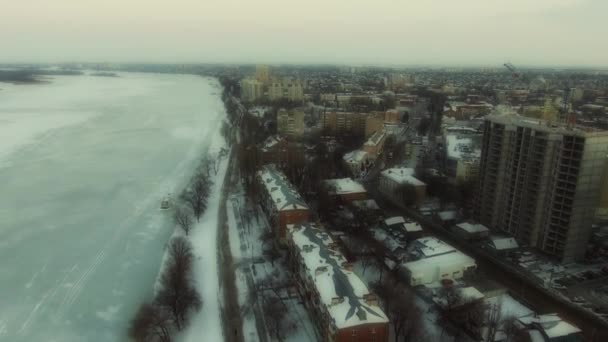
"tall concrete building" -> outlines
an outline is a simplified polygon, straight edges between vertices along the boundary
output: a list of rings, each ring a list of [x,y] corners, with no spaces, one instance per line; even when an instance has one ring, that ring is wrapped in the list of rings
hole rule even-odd
[[[241,97],[246,101],[253,101],[262,97],[263,95],[263,84],[255,79],[243,79],[241,82]]]
[[[270,79],[270,75],[268,66],[266,65],[256,65],[256,69],[255,78],[260,82],[264,84],[268,83]]]
[[[277,132],[281,135],[291,138],[297,138],[301,137],[304,132],[304,112],[300,110],[292,110],[288,111],[285,109],[280,109],[277,113]]]
[[[277,100],[283,98],[284,94],[282,82],[278,80],[273,80],[270,84],[268,90],[268,96],[270,100]]]
[[[512,234],[521,242],[534,247],[565,262],[581,259],[584,255],[591,232],[591,227],[600,198],[600,187],[606,164],[606,155],[608,151],[608,132],[550,125],[543,121],[512,115],[501,116],[488,116],[485,121],[479,176],[480,186],[476,206],[476,215],[481,223],[494,229]]]

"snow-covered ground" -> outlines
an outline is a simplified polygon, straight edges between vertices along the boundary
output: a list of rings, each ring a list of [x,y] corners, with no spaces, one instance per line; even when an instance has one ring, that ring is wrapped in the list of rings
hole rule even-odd
[[[119,77],[61,76],[46,84],[16,86],[0,84],[0,177],[2,184],[0,207],[0,341],[124,341],[129,319],[140,302],[150,298],[165,244],[172,233],[172,225],[166,213],[158,210],[161,197],[180,190],[210,142],[218,139],[219,123],[225,114],[219,95],[221,91],[216,81],[195,76],[124,73]],[[215,244],[215,231],[199,226],[192,238]],[[204,292],[204,312],[216,308]],[[202,254],[199,245],[194,246],[205,263],[210,252],[215,256],[215,248]],[[204,273],[205,288],[214,291],[207,283],[216,273]],[[213,234],[211,239],[205,239],[205,233]]]
[[[204,340],[213,341],[223,341],[220,307],[220,299],[221,295],[218,278],[218,263],[217,242],[219,209],[222,197],[223,181],[227,171],[228,163],[228,155],[221,160],[210,195],[207,209],[191,233],[189,239],[192,243],[195,259],[193,270],[193,276],[195,280],[195,285],[203,300],[203,307],[193,318],[188,326],[182,334],[181,340],[187,342],[200,341],[204,335]],[[216,155],[219,150],[225,147],[219,130],[220,125],[216,125],[213,135],[213,142],[208,150],[211,155]]]

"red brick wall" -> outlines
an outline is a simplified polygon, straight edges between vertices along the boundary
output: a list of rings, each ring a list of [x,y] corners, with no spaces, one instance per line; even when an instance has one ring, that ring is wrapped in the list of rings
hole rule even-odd
[[[297,210],[286,210],[279,212],[278,228],[277,226],[278,231],[278,235],[279,239],[284,239],[286,236],[286,225],[300,223],[309,221],[309,209],[299,209]]]
[[[362,192],[358,193],[351,193],[339,195],[341,201],[345,204],[349,204],[356,200],[363,200],[367,199],[367,192]]]
[[[388,323],[380,323],[378,324],[367,324],[354,327],[346,328],[339,330],[336,336],[335,342],[388,342]],[[353,336],[353,330],[356,330],[356,336]],[[372,329],[375,329],[375,334],[372,334]]]

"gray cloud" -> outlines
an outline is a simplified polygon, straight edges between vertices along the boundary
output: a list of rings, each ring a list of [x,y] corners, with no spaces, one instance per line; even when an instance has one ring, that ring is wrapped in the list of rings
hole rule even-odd
[[[72,61],[159,62],[371,63],[402,64],[499,65],[507,60],[522,65],[581,65],[606,66],[608,59],[608,47],[602,42],[608,31],[602,16],[608,12],[608,2],[600,0],[368,0],[314,0],[302,1],[258,0],[176,0],[172,1],[128,0],[85,1],[81,0],[3,0],[0,22],[1,62]]]

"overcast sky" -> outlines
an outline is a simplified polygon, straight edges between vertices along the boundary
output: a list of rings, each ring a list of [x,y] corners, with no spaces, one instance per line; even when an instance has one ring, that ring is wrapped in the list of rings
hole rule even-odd
[[[0,62],[60,62],[79,61],[102,62],[146,62],[311,63],[476,65],[499,66],[507,60],[519,65],[578,66],[608,66],[608,0],[263,0],[0,0]]]

